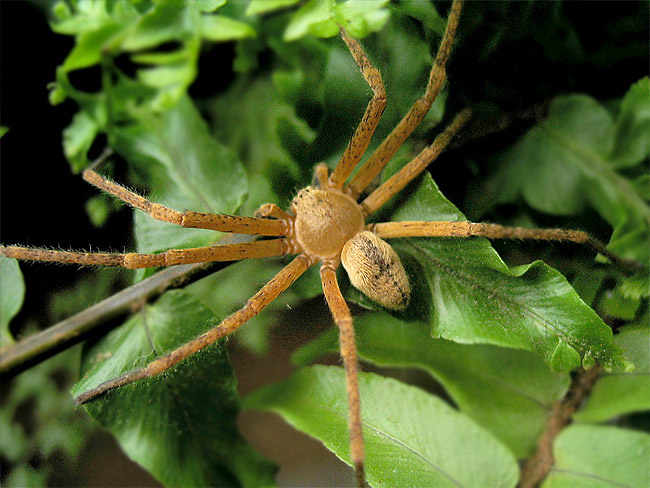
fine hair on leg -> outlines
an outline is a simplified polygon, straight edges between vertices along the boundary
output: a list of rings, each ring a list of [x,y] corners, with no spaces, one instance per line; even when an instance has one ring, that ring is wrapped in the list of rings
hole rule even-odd
[[[361,194],[380,173],[388,162],[409,136],[419,125],[424,118],[443,86],[446,76],[446,65],[450,55],[462,8],[462,0],[454,0],[447,21],[447,25],[431,70],[426,90],[423,96],[417,100],[398,124],[366,161],[353,178],[348,187],[350,194],[357,196]]]
[[[359,487],[365,486],[364,458],[364,446],[362,430],[360,395],[358,380],[358,362],[352,317],[349,309],[341,293],[336,276],[336,269],[332,264],[324,263],[321,267],[320,272],[323,290],[326,299],[340,333],[340,351],[344,366],[346,377],[346,387],[348,400],[349,414],[350,448],[351,460],[355,470],[357,481]]]
[[[279,272],[250,299],[243,307],[226,318],[216,327],[206,332],[198,337],[150,363],[144,368],[138,369],[102,383],[96,387],[81,394],[75,400],[75,404],[82,404],[100,396],[113,389],[143,379],[155,376],[167,370],[198,351],[214,343],[221,338],[233,332],[249,320],[257,315],[303,274],[315,262],[301,253]]]

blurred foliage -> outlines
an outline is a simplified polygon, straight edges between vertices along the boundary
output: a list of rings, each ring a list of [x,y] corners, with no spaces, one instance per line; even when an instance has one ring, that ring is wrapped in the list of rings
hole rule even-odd
[[[68,0],[51,6],[52,31],[75,38],[75,46],[62,60],[49,91],[53,105],[73,99],[79,110],[63,133],[63,149],[73,171],[81,172],[100,151],[103,139],[124,161],[126,181],[158,202],[182,210],[250,214],[262,203],[273,202],[286,207],[297,189],[311,182],[314,162],[337,163],[368,102],[370,90],[336,33],[340,24],[359,39],[382,74],[389,103],[369,149],[370,153],[421,94],[444,27],[449,4],[418,1],[216,0]],[[412,306],[403,314],[388,314],[341,280],[347,299],[367,310],[356,319],[360,357],[379,366],[421,368],[440,382],[458,409],[454,410],[430,393],[375,375],[363,375],[364,419],[376,429],[368,433],[368,474],[371,484],[442,483],[438,472],[425,479],[413,470],[413,452],[473,485],[488,471],[494,486],[514,486],[518,477],[515,459],[530,456],[553,403],[565,394],[571,370],[599,362],[608,367],[579,417],[584,424],[565,430],[554,447],[559,465],[587,477],[600,476],[619,483],[644,483],[648,473],[626,452],[647,452],[649,434],[619,428],[632,413],[647,416],[648,270],[629,276],[583,252],[521,243],[496,245],[506,262],[533,264],[508,267],[486,240],[407,239],[395,244],[412,276],[416,276]],[[392,161],[385,174],[391,174],[434,137],[441,123],[462,107],[472,105],[476,115],[453,151],[430,169],[438,185],[427,175],[412,184],[373,219],[430,220],[492,219],[508,225],[581,228],[603,238],[613,251],[648,264],[650,82],[647,77],[648,3],[529,2],[469,2],[465,7],[446,87],[423,122]],[[92,415],[118,438],[124,450],[164,483],[271,485],[274,467],[246,445],[233,424],[240,405],[225,348],[217,345],[171,370],[168,375],[120,390],[87,408]],[[239,262],[181,291],[169,293],[83,352],[80,392],[180,344],[241,306],[285,261]],[[2,477],[7,486],[44,485],[51,474],[34,462],[60,448],[75,460],[88,419],[75,420],[69,396],[52,387],[51,376],[60,364],[57,357],[22,375],[3,399],[1,455],[16,466]],[[244,404],[278,412],[297,428],[319,438],[342,459],[347,460],[347,419],[340,369],[305,366],[287,381],[258,390]],[[284,308],[320,294],[317,274],[310,272],[238,335],[240,342],[260,355],[268,349],[270,332]],[[141,253],[209,244],[216,236],[200,230],[177,229],[136,212],[134,232]],[[11,340],[9,322],[22,305],[23,286],[15,261],[0,261],[2,341]],[[109,293],[115,281],[90,279],[56,301],[67,314]],[[302,366],[337,347],[333,329],[298,351],[294,359]],[[43,417],[34,436],[28,438],[15,414],[28,396]],[[102,195],[88,201],[87,210],[98,226],[121,207]],[[199,70],[218,42],[232,42],[233,57]],[[423,426],[432,415],[445,446],[437,446]],[[471,466],[456,473],[455,457],[471,460]],[[568,481],[555,474],[545,485],[564,486]],[[216,87],[194,96],[194,89],[212,81]],[[457,210],[437,187],[462,206]],[[535,260],[542,256],[559,270]],[[615,447],[603,453],[592,445]],[[386,457],[404,460],[389,466]]]

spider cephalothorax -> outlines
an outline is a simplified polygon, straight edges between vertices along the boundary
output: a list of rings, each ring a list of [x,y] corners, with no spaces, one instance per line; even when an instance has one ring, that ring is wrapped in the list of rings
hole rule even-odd
[[[364,218],[360,207],[354,199],[342,192],[334,189],[322,189],[309,186],[300,191],[294,199],[292,205],[296,216],[294,225],[295,231],[295,237],[303,252],[319,260],[337,260],[345,243],[364,228]]]

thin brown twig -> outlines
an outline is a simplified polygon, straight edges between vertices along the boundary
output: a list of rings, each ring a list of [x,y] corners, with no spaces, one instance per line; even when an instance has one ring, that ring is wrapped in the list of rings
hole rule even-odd
[[[600,372],[600,366],[596,366],[588,370],[580,369],[573,380],[569,390],[563,399],[555,404],[548,420],[544,431],[538,442],[537,450],[533,456],[527,460],[523,468],[518,488],[535,488],[547,477],[554,464],[554,459],[552,450],[554,442],[561,431],[571,422],[571,418],[591,391]]]
[[[28,363],[39,363],[55,354],[76,344],[81,336],[119,316],[134,312],[145,305],[147,301],[160,295],[168,289],[180,287],[197,280],[209,273],[221,269],[230,263],[201,263],[189,265],[181,265],[166,269],[138,283],[127,288],[75,315],[64,320],[55,325],[0,350],[0,372],[4,375],[14,374]]]

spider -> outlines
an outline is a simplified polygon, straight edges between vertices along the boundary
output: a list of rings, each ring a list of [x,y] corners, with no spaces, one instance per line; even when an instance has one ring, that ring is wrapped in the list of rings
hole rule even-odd
[[[462,0],[455,0],[451,8],[446,29],[433,64],[425,92],[354,176],[350,177],[364,155],[387,103],[383,82],[378,70],[373,67],[360,44],[341,30],[341,36],[373,93],[362,119],[339,162],[331,173],[324,164],[316,165],[315,184],[299,190],[287,212],[272,203],[261,206],[253,217],[202,213],[190,211],[180,212],[155,203],[103,177],[91,167],[83,173],[84,180],[156,219],[189,228],[198,228],[272,238],[242,243],[186,249],[172,249],[159,254],[116,254],[69,252],[11,246],[0,247],[0,255],[26,260],[123,267],[133,269],[215,261],[231,261],[293,254],[298,255],[243,306],[213,329],[144,367],[105,382],[77,397],[76,403],[88,402],[118,387],[160,374],[193,354],[235,331],[271,303],[310,267],[319,264],[323,292],[340,333],[340,349],[346,376],[349,416],[350,450],[358,486],[365,486],[363,442],[357,359],[352,316],[340,290],[336,275],[339,264],[344,267],[353,285],[381,306],[394,310],[405,310],[410,300],[409,278],[398,256],[385,239],[408,237],[448,237],[465,238],[479,236],[496,239],[533,239],[574,242],[589,245],[611,258],[616,259],[602,245],[582,231],[551,229],[527,229],[472,222],[421,221],[366,223],[369,218],[422,172],[446,147],[470,117],[469,110],[462,111],[434,141],[398,172],[365,197],[364,193],[403,143],[421,122],[441,90],[446,77],[446,70],[461,12]]]

